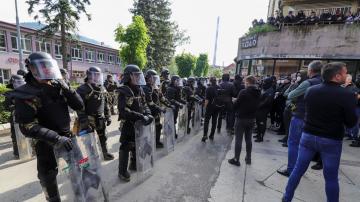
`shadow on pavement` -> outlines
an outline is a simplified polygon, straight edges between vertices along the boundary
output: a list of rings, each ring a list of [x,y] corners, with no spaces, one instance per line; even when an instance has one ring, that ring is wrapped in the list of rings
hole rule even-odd
[[[31,199],[36,196],[43,193],[40,185],[38,181],[34,181],[23,185],[20,187],[4,192],[0,194],[1,201],[13,201],[13,197],[16,196],[18,202],[19,201],[25,201]]]

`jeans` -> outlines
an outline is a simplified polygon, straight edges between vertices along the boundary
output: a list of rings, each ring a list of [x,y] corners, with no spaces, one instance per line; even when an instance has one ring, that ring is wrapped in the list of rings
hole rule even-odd
[[[325,189],[327,198],[327,202],[339,202],[339,190],[338,173],[342,149],[342,140],[336,140],[315,136],[304,132],[302,135],[299,148],[299,155],[294,169],[289,178],[285,193],[284,198],[286,202],[291,201],[294,195],[295,190],[299,183],[301,178],[306,171],[308,167],[310,162],[313,158],[316,152],[319,152],[321,156],[323,164],[323,173],[325,180]]]
[[[298,153],[299,145],[303,129],[304,122],[303,119],[295,117],[292,117],[290,124],[289,130],[288,145],[288,162],[287,169],[290,174],[293,171],[296,161],[298,157]]]
[[[236,118],[235,127],[235,159],[238,160],[239,160],[242,147],[242,143],[243,137],[245,137],[246,147],[246,158],[251,158],[252,144],[252,132],[254,125],[254,119],[242,119]]]

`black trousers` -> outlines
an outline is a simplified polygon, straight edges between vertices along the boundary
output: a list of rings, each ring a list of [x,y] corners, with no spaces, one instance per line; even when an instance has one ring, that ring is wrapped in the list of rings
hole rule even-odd
[[[209,125],[210,120],[211,118],[212,123],[210,135],[210,137],[213,137],[215,132],[218,119],[219,111],[218,109],[212,109],[208,108],[206,111],[205,115],[204,128],[204,137],[207,137]]]
[[[251,158],[252,144],[252,132],[254,125],[254,119],[244,119],[236,118],[235,125],[235,159],[239,160],[241,151],[242,149],[242,145],[243,137],[245,138],[246,146],[246,158]]]
[[[14,156],[19,156],[17,141],[16,136],[14,123],[13,118],[13,116],[11,116],[10,124],[11,128],[11,136],[13,148],[13,152]]]
[[[258,135],[264,135],[266,130],[267,120],[267,116],[268,112],[262,111],[258,111],[256,115],[256,122]]]
[[[286,108],[285,109],[283,115],[283,121],[284,119],[283,123],[284,121],[285,135],[286,135],[285,137],[286,141],[288,139],[289,131],[290,124],[292,116],[292,113],[290,109]]]

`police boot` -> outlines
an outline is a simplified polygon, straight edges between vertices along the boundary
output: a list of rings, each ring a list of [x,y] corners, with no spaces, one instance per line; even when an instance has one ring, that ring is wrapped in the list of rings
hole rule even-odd
[[[58,189],[58,187],[56,179],[45,182],[46,181],[40,181],[41,186],[44,193],[47,201],[52,202],[59,202],[61,201]]]
[[[101,135],[103,136],[99,136],[99,138],[100,142],[103,155],[105,161],[109,161],[114,159],[114,156],[112,154],[108,153],[106,140],[107,140],[105,135]]]
[[[137,171],[136,161],[136,157],[135,154],[136,156],[135,152],[131,152],[130,159],[130,161],[129,170],[133,171]]]
[[[255,141],[256,142],[263,142],[263,140],[264,134],[259,134],[259,135]]]
[[[130,181],[130,172],[129,174],[128,170],[129,152],[127,151],[120,150],[119,153],[119,165],[118,176],[120,179],[125,181],[128,182]]]
[[[206,142],[207,138],[208,139],[207,135],[205,135],[203,136],[201,141],[204,142]]]

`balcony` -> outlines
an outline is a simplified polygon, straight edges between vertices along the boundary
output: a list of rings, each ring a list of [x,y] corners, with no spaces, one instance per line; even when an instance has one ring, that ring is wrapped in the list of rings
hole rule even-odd
[[[343,24],[334,24],[332,25],[313,25],[303,26],[283,27],[282,31],[276,32],[263,33],[256,36],[248,39],[240,39],[238,52],[237,61],[248,59],[318,59],[337,60],[341,59],[348,60],[360,60],[360,25],[358,24],[347,25]]]

